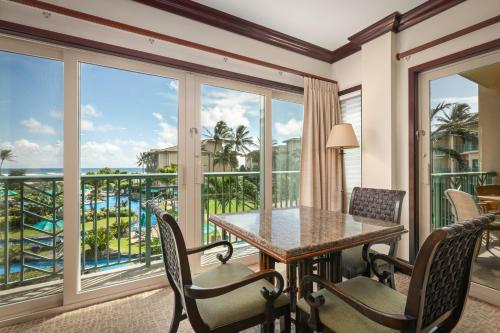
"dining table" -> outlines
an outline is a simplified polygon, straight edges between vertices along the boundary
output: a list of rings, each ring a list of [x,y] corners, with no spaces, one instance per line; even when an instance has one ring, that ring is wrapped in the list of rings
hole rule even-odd
[[[500,196],[498,195],[480,195],[476,196],[482,201],[489,201],[500,202]]]
[[[274,269],[276,263],[282,263],[286,265],[286,273],[287,285],[285,290],[289,295],[293,310],[302,292],[301,283],[303,276],[314,273],[335,283],[342,281],[341,262],[341,254],[344,249],[388,239],[398,238],[406,231],[402,225],[365,217],[357,216],[305,206],[300,207],[211,215],[208,220],[217,226],[253,246],[259,250],[259,263],[260,269]]]

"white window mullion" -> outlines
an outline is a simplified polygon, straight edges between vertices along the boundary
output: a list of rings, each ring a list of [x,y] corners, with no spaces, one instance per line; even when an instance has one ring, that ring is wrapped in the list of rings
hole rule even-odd
[[[64,222],[64,292],[63,301],[64,305],[71,304],[78,301],[77,295],[80,290],[80,255],[79,206],[80,191],[79,170],[79,132],[79,66],[76,55],[70,51],[64,51],[64,155]]]

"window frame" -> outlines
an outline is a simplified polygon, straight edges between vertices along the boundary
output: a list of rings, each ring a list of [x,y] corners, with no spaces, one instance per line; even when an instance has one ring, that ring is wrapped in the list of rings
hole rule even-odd
[[[197,190],[195,163],[196,154],[201,150],[200,139],[189,130],[195,128],[200,134],[200,110],[201,84],[208,84],[224,88],[254,93],[264,96],[264,103],[261,115],[261,135],[263,142],[263,160],[261,182],[261,208],[272,208],[272,99],[278,99],[303,104],[303,95],[280,91],[248,83],[208,76],[170,68],[164,65],[85,50],[77,49],[13,37],[0,35],[0,50],[30,56],[35,56],[62,61],[64,68],[64,103],[63,138],[65,143],[63,148],[64,198],[64,207],[65,233],[63,290],[61,294],[37,298],[25,302],[6,305],[1,308],[2,314],[9,318],[34,314],[33,308],[41,309],[36,313],[43,314],[52,314],[88,304],[115,299],[143,291],[166,286],[164,276],[150,277],[92,290],[81,292],[79,219],[80,210],[80,108],[79,65],[83,63],[175,79],[179,81],[179,105],[178,142],[187,148],[179,158],[183,165],[179,173],[179,187],[183,186],[183,190],[179,190],[180,195],[179,200],[184,202],[184,207],[187,201],[187,193],[195,193],[198,208],[201,209],[201,191]],[[198,222],[184,223],[182,227],[188,246],[197,246],[201,240]],[[199,221],[198,210],[186,209],[181,207],[179,218],[185,221]],[[239,261],[248,264],[257,262],[258,255],[243,258]],[[198,268],[202,267],[195,261],[191,263]]]

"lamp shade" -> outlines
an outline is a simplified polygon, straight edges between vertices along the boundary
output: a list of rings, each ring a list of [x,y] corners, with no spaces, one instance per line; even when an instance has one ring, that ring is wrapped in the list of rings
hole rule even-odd
[[[347,148],[355,148],[359,147],[359,144],[353,129],[352,125],[347,123],[338,124],[333,126],[330,133],[326,146],[328,148],[346,149]]]

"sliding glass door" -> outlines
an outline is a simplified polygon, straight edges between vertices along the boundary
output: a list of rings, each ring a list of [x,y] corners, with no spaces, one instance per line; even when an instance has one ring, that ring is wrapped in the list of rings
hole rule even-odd
[[[152,199],[176,218],[180,210],[178,179],[179,151],[179,80],[162,76],[156,73],[145,73],[119,68],[81,62],[79,66],[80,78],[80,218],[81,249],[80,268],[82,279],[82,291],[94,289],[160,274],[164,274],[157,220],[145,204]]]
[[[63,84],[63,63],[60,53],[52,50],[40,48],[36,55],[17,53],[28,50],[22,47],[14,47],[9,49],[16,52],[0,51],[0,303],[0,307],[19,303],[42,297],[60,297],[64,263],[63,253],[64,223],[62,216],[63,188]]]
[[[256,263],[255,249],[210,223],[207,218],[213,214],[245,212],[252,210],[293,207],[298,205],[302,111],[301,97],[247,84],[196,75],[152,64],[106,55],[42,45],[1,37],[0,66],[0,312],[4,319],[64,305],[69,306],[119,297],[166,285],[156,218],[152,214],[146,202],[153,201],[177,219],[189,248],[227,238],[235,247],[234,260]],[[214,262],[215,254],[209,251],[201,256],[191,256],[191,267],[195,273]]]
[[[447,189],[456,189],[470,194],[483,212],[498,212],[500,202],[494,199],[499,196],[500,152],[498,144],[500,138],[498,129],[500,102],[500,53],[496,52],[469,59],[422,74],[420,84],[421,98],[420,121],[421,136],[420,143],[420,162],[422,166],[420,172],[420,209],[421,213],[420,238],[421,242],[433,231],[455,222],[451,205],[444,193]],[[496,304],[500,304],[500,248],[499,229],[484,233],[472,268],[471,279],[474,283],[471,288],[471,294]]]

